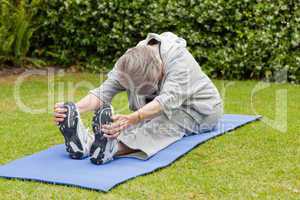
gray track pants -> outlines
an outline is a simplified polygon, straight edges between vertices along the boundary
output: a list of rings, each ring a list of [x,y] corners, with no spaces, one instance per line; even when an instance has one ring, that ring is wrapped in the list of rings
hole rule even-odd
[[[159,151],[171,144],[182,138],[183,136],[191,134],[198,134],[212,130],[216,126],[218,121],[221,117],[223,113],[222,105],[215,106],[215,111],[210,115],[204,115],[200,123],[195,121],[192,117],[182,110],[174,110],[174,116],[181,121],[177,120],[168,119],[166,115],[162,114],[153,119],[135,126],[130,127],[126,130],[122,132],[118,138],[119,141],[131,148],[139,151],[135,153],[128,155],[130,156],[137,157],[141,159],[146,159],[152,156]]]

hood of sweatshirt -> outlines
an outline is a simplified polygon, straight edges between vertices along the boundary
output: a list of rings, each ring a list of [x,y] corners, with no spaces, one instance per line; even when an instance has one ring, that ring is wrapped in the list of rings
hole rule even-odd
[[[186,45],[186,40],[180,37],[171,32],[165,32],[161,34],[151,33],[148,34],[146,39],[139,42],[137,46],[142,45],[147,45],[149,42],[150,41],[154,39],[160,43],[160,50],[161,56],[163,60],[165,63],[169,62],[181,52],[182,48],[186,48],[187,44]]]

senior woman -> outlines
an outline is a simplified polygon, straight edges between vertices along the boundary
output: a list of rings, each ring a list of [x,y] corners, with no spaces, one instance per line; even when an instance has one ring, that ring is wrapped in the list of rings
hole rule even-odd
[[[112,160],[114,156],[128,155],[146,159],[186,135],[202,133],[213,129],[222,115],[223,109],[222,101],[216,88],[209,78],[204,74],[196,61],[186,48],[186,41],[170,32],[159,34],[150,33],[145,40],[139,42],[137,46],[128,50],[116,63],[113,69],[108,75],[108,79],[98,88],[91,90],[88,95],[76,103],[59,103],[55,105],[55,120],[64,136],[67,150],[72,158],[79,159],[90,156],[93,164],[102,164]],[[113,96],[122,91],[127,91],[130,110],[134,111],[127,115],[112,115],[112,109],[110,105]],[[96,110],[92,124],[94,134],[89,134],[82,122],[79,114],[84,112]]]

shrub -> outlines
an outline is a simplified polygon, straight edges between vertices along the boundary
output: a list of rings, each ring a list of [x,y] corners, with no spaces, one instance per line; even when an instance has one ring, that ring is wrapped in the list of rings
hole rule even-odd
[[[30,5],[23,1],[1,0],[0,15],[0,61],[5,62],[10,62],[15,65],[22,66],[26,61],[26,63],[30,62],[38,66],[42,63],[40,60],[26,57],[30,47],[30,40],[35,30],[32,21],[32,11]],[[36,5],[37,1],[32,1],[32,5]]]
[[[41,27],[34,36],[32,45],[33,55],[39,55],[56,64],[66,65],[77,64],[88,70],[99,71],[101,66],[109,66],[129,47],[133,46],[150,32],[158,32],[171,31],[185,38],[192,53],[207,73],[212,77],[229,79],[270,78],[279,70],[286,70],[288,74],[288,81],[299,82],[300,76],[300,31],[300,2],[287,0],[258,0],[254,1],[248,0],[201,0],[159,0],[155,1],[145,0],[89,0],[44,0],[39,8],[37,22],[41,24]]]

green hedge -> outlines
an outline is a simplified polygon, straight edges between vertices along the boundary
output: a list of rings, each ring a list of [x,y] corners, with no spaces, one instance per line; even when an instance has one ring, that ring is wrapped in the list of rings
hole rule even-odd
[[[39,24],[35,24],[33,17],[36,13],[35,11],[39,10],[39,0],[24,1],[14,0],[0,0],[0,69],[2,68],[2,64],[9,65],[25,66],[26,65],[32,64],[36,66],[40,66],[45,63],[41,60],[32,58],[27,56],[29,49],[31,45],[30,40],[36,29]]]
[[[122,0],[43,0],[38,13],[36,20],[41,26],[33,36],[31,48],[33,55],[46,58],[56,64],[66,65],[77,64],[88,70],[99,71],[101,66],[109,66],[129,47],[133,46],[150,32],[157,32],[172,31],[186,39],[190,50],[199,62],[204,70],[212,77],[229,79],[270,78],[279,70],[287,70],[289,81],[300,82],[300,2],[292,0],[206,0],[160,0],[156,1],[148,0],[136,0],[132,1]]]

